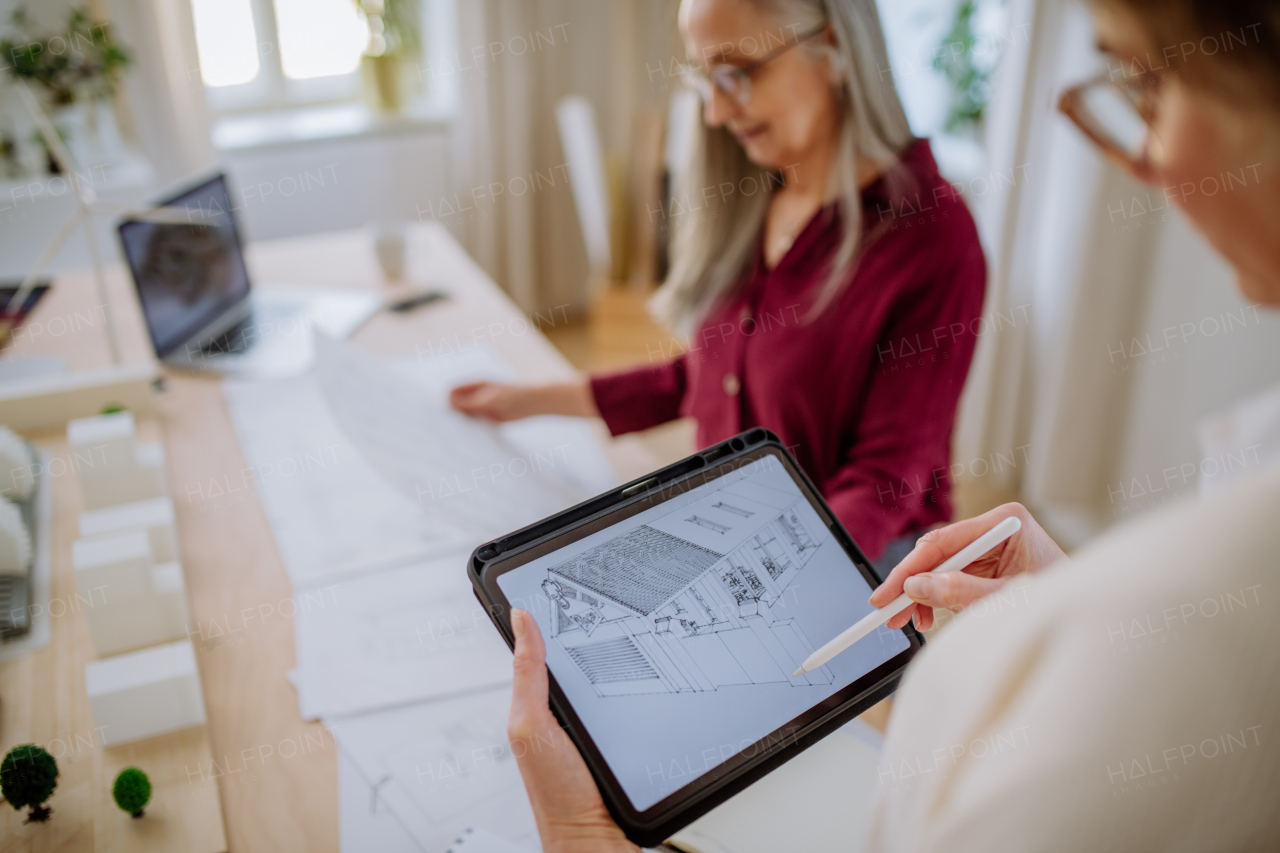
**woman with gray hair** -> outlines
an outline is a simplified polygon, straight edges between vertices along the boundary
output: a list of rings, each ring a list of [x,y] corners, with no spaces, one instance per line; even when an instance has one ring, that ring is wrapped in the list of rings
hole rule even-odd
[[[965,201],[940,177],[926,141],[913,139],[894,87],[874,0],[684,0],[678,16],[689,59],[685,81],[701,95],[702,111],[679,184],[665,216],[672,230],[672,266],[653,307],[686,338],[682,355],[620,373],[531,388],[483,382],[454,389],[451,402],[462,412],[501,421],[539,414],[601,416],[615,436],[686,416],[697,420],[697,443],[703,448],[760,425],[780,435],[869,558],[887,570],[925,528],[950,520],[949,444],[958,402],[980,328],[986,264]]]

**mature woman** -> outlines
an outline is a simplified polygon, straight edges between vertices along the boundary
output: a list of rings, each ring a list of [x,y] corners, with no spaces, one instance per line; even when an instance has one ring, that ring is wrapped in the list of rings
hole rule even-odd
[[[754,426],[767,426],[783,439],[870,559],[882,558],[891,541],[907,536],[900,558],[924,529],[950,519],[948,461],[956,405],[971,361],[984,291],[985,267],[975,228],[962,199],[939,175],[926,141],[913,139],[893,85],[873,0],[684,0],[679,19],[690,59],[689,81],[703,96],[705,127],[699,127],[687,171],[671,206],[674,264],[657,300],[668,321],[689,336],[685,355],[659,364],[559,385],[522,387],[485,383],[455,388],[452,403],[461,411],[498,420],[548,413],[603,417],[613,434],[644,429],[683,416],[696,418],[698,444],[705,447]]]
[[[1105,535],[1069,561],[1023,508],[1014,504],[926,535],[870,599],[881,606],[905,590],[918,604],[889,624],[932,624],[932,607],[959,609],[997,588],[1017,585],[1013,607],[960,614],[912,664],[896,698],[884,754],[880,795],[871,830],[872,849],[898,851],[1275,850],[1280,829],[1280,624],[1275,595],[1280,579],[1280,471],[1274,463],[1204,502],[1173,506]],[[1275,3],[1221,0],[1093,0],[1099,45],[1131,72],[1123,79],[1094,81],[1067,94],[1066,110],[1091,137],[1140,178],[1169,187],[1256,163],[1256,182],[1215,195],[1177,196],[1188,218],[1235,267],[1242,292],[1252,301],[1280,307],[1280,12]],[[634,849],[613,825],[576,750],[527,750],[520,763],[547,851]],[[542,637],[531,617],[518,611],[511,737],[548,736],[557,726],[548,708]],[[933,576],[928,571],[1009,514],[1022,518],[1022,530],[965,573]],[[1189,51],[1174,69],[1147,73],[1152,58],[1229,33],[1248,33],[1250,46],[1229,52]],[[1133,108],[1129,116],[1089,109],[1109,85]],[[1146,122],[1146,139],[1135,144],[1121,132]],[[1150,637],[1135,650],[1116,638]]]

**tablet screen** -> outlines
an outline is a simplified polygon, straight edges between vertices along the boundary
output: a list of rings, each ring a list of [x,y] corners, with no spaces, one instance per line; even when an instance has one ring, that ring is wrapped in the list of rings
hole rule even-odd
[[[635,809],[642,812],[758,742],[910,647],[904,632],[880,629],[819,669],[794,678],[791,674],[816,649],[869,612],[870,586],[778,458],[766,455],[499,575],[495,580],[510,604],[532,612],[545,637],[548,667]]]

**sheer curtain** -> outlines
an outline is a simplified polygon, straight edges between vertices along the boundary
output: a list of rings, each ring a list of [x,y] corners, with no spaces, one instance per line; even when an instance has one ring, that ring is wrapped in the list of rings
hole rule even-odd
[[[531,312],[563,307],[571,311],[586,304],[588,266],[555,119],[554,104],[569,93],[583,95],[593,102],[606,148],[626,144],[610,132],[614,116],[629,109],[625,100],[615,97],[617,79],[631,79],[623,57],[629,55],[628,40],[615,24],[631,5],[630,0],[608,4],[587,0],[464,0],[458,4],[459,66],[463,67],[460,106],[453,134],[454,184],[460,204],[474,204],[460,236],[471,253],[523,309]]]
[[[125,77],[128,114],[138,138],[162,183],[168,183],[209,165],[218,158],[210,137],[211,123],[200,74],[190,4],[187,0],[141,0],[134,2],[96,0],[94,11],[119,25],[124,40],[134,48],[132,54],[135,66]]]
[[[960,462],[1014,458],[1015,466],[984,465],[992,485],[1055,517],[1062,538],[1078,541],[1093,532],[1100,489],[1109,477],[1124,416],[1127,378],[1106,369],[1107,342],[1121,339],[1135,324],[1145,297],[1153,229],[1117,232],[1107,220],[1106,199],[1131,195],[1138,188],[1103,162],[1054,107],[1059,91],[1099,68],[1087,13],[1082,5],[1054,0],[1016,0],[1010,4],[1010,32],[1027,32],[1007,47],[989,113],[987,139],[993,175],[1008,176],[1001,189],[976,199],[991,269],[988,295],[989,333],[982,338],[962,410],[955,455]]]
[[[1028,38],[1008,45],[989,112],[987,144],[994,174],[1015,178],[975,201],[991,269],[988,298],[991,331],[981,339],[958,426],[954,457],[973,475],[972,460],[985,460],[984,484],[1026,503],[1064,544],[1078,544],[1110,524],[1195,491],[1197,475],[1173,485],[1161,482],[1167,469],[1200,468],[1194,424],[1225,405],[1280,382],[1280,318],[1249,306],[1236,293],[1231,271],[1156,188],[1143,187],[1108,165],[1054,106],[1060,90],[1103,69],[1085,5],[1067,0],[1012,0],[1009,32],[1025,25]],[[1197,326],[1195,335],[1171,345],[1162,340],[1165,329]],[[1238,319],[1231,334],[1211,334],[1229,315]],[[1001,466],[997,453],[1017,462]]]

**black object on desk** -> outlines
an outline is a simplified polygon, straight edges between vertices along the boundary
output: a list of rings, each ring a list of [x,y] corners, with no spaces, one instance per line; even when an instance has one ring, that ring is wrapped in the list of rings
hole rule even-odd
[[[21,285],[21,281],[10,281],[0,282],[0,349],[10,342],[12,331],[20,325],[49,290],[52,283],[46,277],[37,280],[24,299],[22,305],[18,305],[14,302]]]
[[[385,306],[388,310],[399,313],[406,313],[434,302],[450,298],[447,293],[437,290],[431,290],[389,303]]]

